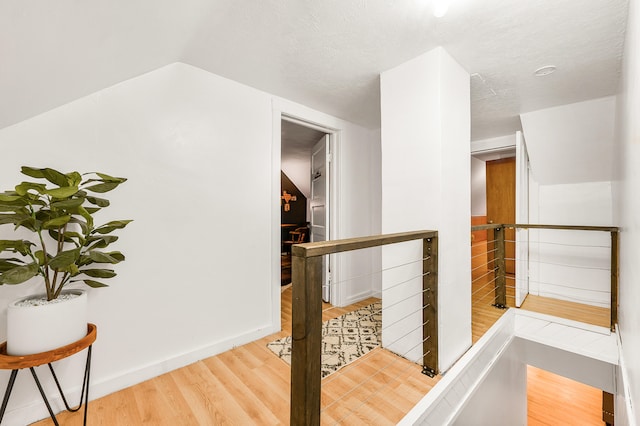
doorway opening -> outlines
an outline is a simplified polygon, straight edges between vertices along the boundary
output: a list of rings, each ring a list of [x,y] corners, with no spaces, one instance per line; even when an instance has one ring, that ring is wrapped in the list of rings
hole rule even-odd
[[[514,148],[494,152],[473,154],[471,158],[471,226],[488,224],[509,223],[516,223],[516,153]],[[495,268],[493,255],[495,251],[494,243],[493,230],[472,231],[471,238],[472,272],[472,282],[475,287],[484,288],[493,275],[489,273]],[[507,296],[508,305],[514,306],[516,264],[515,245],[515,231],[511,229],[505,229],[505,256]]]
[[[333,134],[329,130],[294,119],[281,117],[281,207],[280,211],[281,273],[281,286],[284,290],[291,282],[291,246],[298,243],[330,240],[330,210],[332,171],[331,163]],[[331,271],[330,258],[326,258],[324,262],[323,275],[323,299],[328,303],[331,299],[330,283]]]

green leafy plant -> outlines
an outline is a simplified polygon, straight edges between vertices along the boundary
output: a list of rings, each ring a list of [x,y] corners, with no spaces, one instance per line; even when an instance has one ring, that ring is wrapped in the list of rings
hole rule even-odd
[[[95,226],[93,215],[110,204],[108,200],[89,194],[94,193],[100,194],[108,192],[125,182],[126,178],[113,177],[102,173],[87,173],[82,175],[75,171],[66,174],[50,168],[40,169],[22,166],[21,170],[23,174],[46,182],[23,182],[17,185],[14,190],[0,193],[0,225],[14,225],[15,232],[21,229],[30,231],[31,239],[0,240],[0,284],[20,284],[38,275],[42,276],[48,301],[57,298],[66,284],[81,281],[93,288],[107,286],[100,280],[115,277],[115,270],[105,268],[104,264],[116,264],[126,259],[120,251],[104,251],[107,247],[119,238],[111,233],[125,227],[132,220],[118,220]],[[47,187],[47,182],[54,186]]]

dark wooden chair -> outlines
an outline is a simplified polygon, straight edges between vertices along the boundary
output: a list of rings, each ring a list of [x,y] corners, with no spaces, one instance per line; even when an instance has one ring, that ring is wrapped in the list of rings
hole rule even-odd
[[[305,243],[308,231],[308,227],[299,227],[294,230],[289,232],[290,236],[288,240],[282,242],[282,249],[283,253],[291,253],[291,246],[295,244]]]

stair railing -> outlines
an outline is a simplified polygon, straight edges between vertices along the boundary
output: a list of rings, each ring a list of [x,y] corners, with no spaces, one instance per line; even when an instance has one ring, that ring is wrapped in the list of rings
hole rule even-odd
[[[495,264],[493,268],[495,272],[495,306],[502,308],[507,307],[506,274],[505,261],[506,257],[505,250],[505,229],[529,229],[552,230],[604,232],[610,233],[610,327],[611,331],[615,331],[618,318],[618,292],[619,246],[618,237],[619,231],[619,227],[599,226],[580,226],[558,225],[524,224],[486,224],[472,226],[471,231],[493,230],[494,234],[493,240],[494,246],[493,251]]]
[[[438,231],[420,231],[293,245],[292,250],[292,333],[290,425],[320,425],[321,401],[322,292],[322,257],[326,255],[416,240],[423,240],[423,272],[422,276],[423,318],[423,337],[422,341],[423,357],[423,373],[430,375],[437,374],[438,358],[438,314],[437,310],[438,290]]]

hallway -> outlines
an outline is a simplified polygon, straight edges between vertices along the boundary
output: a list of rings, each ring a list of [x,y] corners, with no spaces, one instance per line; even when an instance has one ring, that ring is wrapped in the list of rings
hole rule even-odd
[[[195,363],[91,402],[89,408],[88,424],[110,426],[151,425],[155,426],[240,424],[289,425],[290,367],[271,352],[265,345],[274,340],[291,334],[291,286],[282,293],[282,331],[207,359]],[[438,381],[439,377],[432,379],[422,374],[420,367],[383,349],[375,349],[323,380],[322,396],[323,424],[352,424],[395,425]],[[367,299],[344,308],[334,308],[326,303],[323,307],[323,322],[371,303],[378,299]],[[65,413],[58,415],[61,424],[73,426],[82,424],[82,413]],[[40,426],[53,424],[49,418],[34,424]],[[353,389],[355,385],[364,381],[366,385]]]
[[[89,408],[88,424],[110,426],[141,425],[166,425],[273,424],[289,424],[289,399],[290,367],[266,348],[267,343],[290,334],[291,322],[291,286],[282,293],[282,331],[253,342],[171,372],[91,402]],[[432,379],[422,374],[420,367],[383,349],[376,349],[323,380],[322,390],[323,424],[351,424],[394,425],[439,381],[440,376]],[[506,311],[473,301],[473,342],[477,341],[496,320]],[[326,303],[323,307],[323,321],[333,318],[371,303],[377,299],[367,299],[348,307],[337,309]],[[577,406],[593,405],[594,394],[572,387],[562,389],[568,392]],[[533,390],[558,385],[539,374],[532,374],[529,383]],[[62,425],[82,425],[82,412],[76,413],[63,413],[58,416]],[[536,412],[545,399],[534,396],[530,403],[533,410],[530,415],[533,420],[539,416]],[[34,424],[40,426],[53,424],[49,418]],[[548,414],[554,409],[546,405],[541,410]],[[353,386],[364,381],[366,385],[352,391]],[[552,310],[553,303],[549,302],[545,306]],[[591,423],[576,423],[584,426]]]

